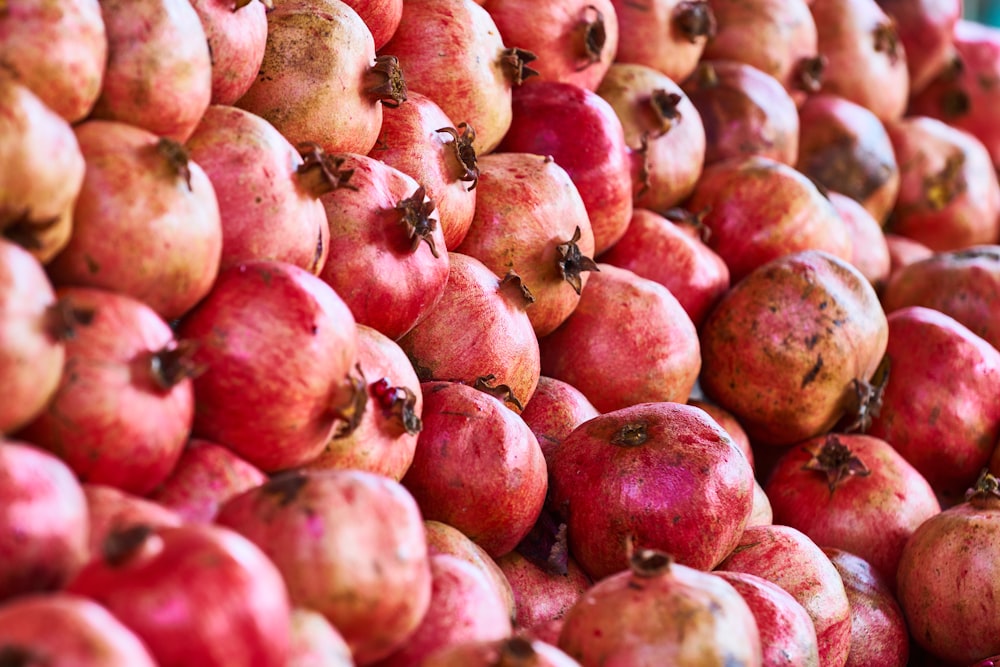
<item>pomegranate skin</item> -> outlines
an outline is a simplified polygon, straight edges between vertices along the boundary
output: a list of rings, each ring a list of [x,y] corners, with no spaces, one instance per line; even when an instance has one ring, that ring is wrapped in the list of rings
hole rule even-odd
[[[962,17],[963,5],[962,0],[877,0],[879,5],[896,23],[897,33],[905,51],[910,83],[909,90],[911,98],[917,94],[938,74],[947,67],[953,53],[952,44],[952,35],[956,22]]]
[[[532,641],[517,637],[496,641],[464,642],[445,647],[427,657],[421,667],[485,667],[495,665],[510,665],[514,667],[580,667],[579,663],[551,644],[536,640]]]
[[[520,415],[535,435],[547,461],[552,453],[570,433],[576,427],[599,413],[582,392],[566,382],[542,375],[539,379],[536,391]]]
[[[681,565],[708,570],[722,561],[738,541],[752,510],[753,470],[727,433],[701,409],[679,403],[659,402],[641,404],[605,413],[582,424],[566,438],[550,459],[550,505],[566,519],[570,553],[594,581],[627,568],[629,548],[650,548],[670,552]]]
[[[100,557],[105,540],[113,533],[140,525],[155,527],[179,526],[184,521],[178,514],[158,503],[139,496],[127,493],[110,486],[87,483],[82,485],[86,500],[89,520],[89,559]]]
[[[232,105],[249,89],[256,77],[264,56],[267,39],[267,21],[266,12],[269,2],[252,0],[236,2],[232,0],[190,0],[199,17],[210,49],[212,70],[211,87],[211,104]]]
[[[572,558],[568,558],[565,573],[547,571],[526,558],[515,550],[496,560],[512,589],[516,609],[515,626],[518,631],[531,631],[554,620],[563,618],[567,610],[589,589],[593,582]]]
[[[291,614],[291,643],[288,661],[284,667],[356,667],[350,649],[339,632],[319,613],[303,607],[293,607]]]
[[[702,0],[691,1],[677,0],[656,0],[642,4],[621,0],[612,0],[619,24],[620,39],[615,62],[644,65],[661,72],[675,82],[681,81],[693,71],[716,32],[716,23],[711,4]]]
[[[882,226],[859,202],[845,195],[829,190],[827,195],[846,225],[851,239],[852,253],[851,262],[878,290],[889,277],[891,268],[891,255]]]
[[[889,279],[893,277],[897,271],[910,264],[930,257],[936,253],[924,245],[911,239],[885,231],[884,236],[886,244],[889,250],[890,260],[890,268]],[[880,288],[880,296],[884,291],[888,279]]]
[[[403,0],[348,0],[347,4],[355,10],[372,33],[376,51],[380,50],[393,36],[397,30],[402,19],[403,7]]]
[[[748,436],[736,417],[729,411],[709,401],[703,399],[691,398],[686,402],[692,406],[702,409],[724,429],[730,436],[739,449],[743,452],[752,468],[754,468],[754,453]]]

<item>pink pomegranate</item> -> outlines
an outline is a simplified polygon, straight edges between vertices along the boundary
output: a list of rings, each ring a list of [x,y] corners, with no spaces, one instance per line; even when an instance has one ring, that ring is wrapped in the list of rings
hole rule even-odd
[[[810,2],[806,0],[708,0],[718,25],[716,33],[705,46],[703,60],[728,60],[746,63],[777,79],[798,105],[821,87],[826,61],[819,56],[817,28],[809,8]]]
[[[517,637],[513,637],[497,641],[470,641],[447,646],[432,654],[422,663],[422,667],[485,667],[499,665],[507,667],[579,667],[579,663],[551,644],[540,641],[532,641]]]
[[[155,528],[139,525],[111,535],[104,543],[101,556],[90,561],[65,588],[70,593],[88,597],[98,602],[139,636],[160,667],[178,667],[195,664],[207,667],[284,667],[289,647],[290,609],[287,590],[278,569],[257,547],[237,533],[217,526],[189,524],[184,526]]]
[[[642,3],[631,2],[627,0],[611,0],[618,18],[620,38],[616,58],[617,62],[645,65],[661,72],[675,82],[681,81],[693,71],[709,43],[716,34],[716,20],[710,3],[703,0],[654,0]]]
[[[707,397],[737,416],[753,442],[774,446],[788,445],[825,433],[842,421],[845,425],[870,419],[869,410],[876,391],[871,382],[886,350],[889,326],[873,287],[855,267],[840,259],[821,251],[807,251],[784,256],[756,269],[728,292],[704,322],[701,329],[702,370],[701,385]]]
[[[577,187],[567,172],[548,156],[510,152],[486,155],[479,160],[479,183],[474,217],[466,235],[455,251],[476,258],[501,277],[511,270],[519,275],[524,286],[535,299],[526,311],[536,335],[542,337],[557,328],[575,309],[591,272],[597,268],[592,258],[594,251],[594,237],[586,207]]]
[[[6,3],[0,22],[0,59],[4,64],[4,70],[33,91],[47,107],[71,124],[80,121],[89,114],[101,91],[108,55],[107,33],[99,0],[59,0],[43,5],[31,0],[13,0]]]
[[[748,436],[739,421],[732,413],[718,405],[703,398],[691,398],[686,402],[692,406],[703,410],[723,428],[746,457],[752,468],[754,468],[754,453]]]
[[[898,35],[895,21],[885,13],[875,0],[824,0],[810,6],[817,29],[819,55],[826,60],[822,83],[823,93],[840,96],[864,107],[885,123],[899,119],[906,109],[909,96],[909,76],[906,51]]]
[[[143,496],[167,477],[179,458],[191,428],[194,412],[194,392],[191,378],[198,370],[192,359],[192,344],[175,338],[168,324],[144,303],[119,293],[87,287],[65,287],[56,293],[75,310],[94,313],[88,326],[78,327],[72,339],[65,341],[66,359],[60,385],[44,412],[18,432],[18,437],[53,452],[65,461],[82,481],[111,486]]]
[[[541,3],[530,0],[485,0],[480,3],[488,12],[505,40],[531,52],[538,57],[531,65],[538,73],[538,80],[562,81],[595,91],[618,54],[619,28],[616,9],[612,0],[572,0],[556,3]]]
[[[778,585],[793,596],[810,616],[816,633],[821,667],[833,667],[845,664],[850,648],[851,632],[851,611],[843,582],[837,569],[816,543],[795,528],[779,525],[749,527],[745,530],[737,545],[717,569],[752,574]]]
[[[392,55],[376,55],[372,32],[353,8],[341,0],[279,0],[267,16],[268,33],[264,55],[256,80],[234,104],[269,121],[295,146],[311,141],[327,152],[367,153],[375,144],[383,118],[383,106],[398,106],[406,100],[406,86],[397,61]]]
[[[758,667],[762,665],[761,637],[752,611],[737,591],[721,577],[675,562],[667,553],[641,548],[628,559],[628,569],[617,571],[590,588],[566,614],[558,642],[559,647],[585,667],[604,665],[629,665],[633,667],[652,667],[670,664],[685,667],[728,664]]]
[[[577,427],[553,454],[550,463],[550,503],[567,521],[570,553],[595,581],[626,568],[630,549],[659,549],[671,553],[682,565],[709,570],[725,558],[738,541],[752,509],[753,470],[726,432],[700,408],[663,401],[640,404],[602,414]]]
[[[237,101],[249,88],[255,79],[263,59],[267,38],[267,18],[265,12],[273,6],[270,0],[191,0],[191,4],[197,12],[207,39],[211,57],[212,75],[211,104],[230,105]]]
[[[326,156],[324,168],[338,175],[346,184],[323,195],[321,201],[325,210],[330,236],[330,256],[318,275],[349,305],[356,322],[376,329],[393,340],[398,339],[425,318],[444,293],[449,273],[449,257],[433,202],[427,198],[425,189],[408,175],[373,158],[348,153]]]
[[[705,165],[731,158],[757,154],[794,166],[798,158],[799,118],[796,102],[780,82],[773,76],[745,62],[734,60],[702,60],[692,75],[682,82],[683,89],[699,115],[706,135]]]
[[[883,235],[889,251],[890,261],[890,268],[889,279],[893,277],[897,271],[910,264],[930,257],[936,253],[921,243],[890,232],[885,232]],[[880,294],[888,280],[887,279],[880,289]]]
[[[433,99],[452,121],[466,123],[474,129],[473,148],[480,155],[492,152],[511,126],[511,93],[528,77],[537,73],[527,65],[537,58],[534,54],[507,42],[487,10],[472,0],[409,0],[403,3],[402,30],[398,30],[381,51],[397,56],[409,87]]]
[[[831,203],[808,177],[789,165],[761,156],[752,156],[745,158],[735,158],[706,167],[685,207],[692,212],[705,212],[698,217],[709,231],[707,245],[723,259],[729,269],[731,282],[735,285],[756,269],[769,262],[791,254],[806,251],[821,251],[848,261],[852,257],[851,239],[845,224]]]
[[[533,434],[518,414],[507,408],[501,400],[471,386],[455,382],[431,382],[420,385],[423,396],[423,428],[419,435],[414,459],[402,482],[415,498],[425,518],[444,522],[460,530],[495,558],[510,552],[533,526],[542,507],[548,487],[544,457]]]
[[[396,32],[401,22],[403,9],[403,0],[347,0],[346,3],[357,12],[372,33],[376,51],[380,50]]]
[[[226,502],[218,514],[217,522],[243,534],[263,550],[282,573],[293,603],[322,613],[344,637],[358,665],[368,665],[397,649],[417,628],[427,609],[431,596],[431,577],[423,522],[415,500],[401,485],[387,478],[363,471],[332,470],[283,474]]]
[[[599,411],[605,412],[648,401],[686,401],[694,386],[702,365],[697,330],[678,300],[662,285],[625,269],[601,263],[598,272],[593,273],[574,313],[555,331],[539,340],[542,372],[546,375],[569,383],[581,391]]]
[[[924,476],[934,490],[945,495],[959,495],[975,482],[977,475],[988,463],[1000,433],[1000,408],[992,398],[1000,389],[1000,351],[953,318],[941,312],[922,306],[910,306],[893,311],[888,315],[889,333],[886,355],[891,363],[890,380],[884,391],[880,412],[873,417],[868,434],[885,440]]]
[[[68,122],[46,106],[44,102],[28,88],[8,76],[0,76],[0,105],[4,110],[0,123],[0,155],[7,166],[0,175],[0,238],[12,241],[22,246],[43,264],[48,263],[69,241],[73,228],[74,207],[84,181],[85,163],[76,136]],[[4,32],[3,16],[0,16],[0,36]],[[5,62],[3,52],[0,50],[0,62]]]
[[[356,667],[350,649],[342,636],[322,614],[304,607],[293,607],[291,614],[291,631],[289,657],[285,667]]]
[[[17,666],[44,665],[48,667],[157,667],[156,663],[147,648],[136,634],[100,604],[80,596],[61,592],[42,595],[24,595],[0,606],[0,655],[6,664]]]
[[[566,612],[591,586],[593,582],[572,558],[568,558],[566,572],[549,571],[540,567],[517,551],[512,551],[496,561],[512,587],[516,610],[516,627],[520,630],[531,630],[553,620],[563,618]]]
[[[680,86],[663,73],[645,65],[618,63],[611,66],[596,91],[615,111],[624,129],[626,145],[630,148],[634,205],[655,210],[666,209],[679,203],[691,193],[703,167],[706,153],[706,132],[700,114]]]
[[[85,496],[71,469],[53,455],[22,442],[0,440],[0,592],[0,600],[4,601],[36,591],[45,592],[61,589],[90,556],[87,547],[89,524]]]
[[[356,325],[346,304],[326,283],[301,268],[281,262],[257,261],[238,264],[221,273],[210,294],[179,323],[179,336],[196,342],[195,361],[206,370],[195,381],[197,405],[192,435],[230,447],[245,460],[267,473],[303,464],[319,454],[339,420],[356,423],[360,378],[352,377],[357,357]],[[241,401],[232,401],[233,391],[239,394]]]
[[[663,285],[674,295],[695,326],[699,327],[709,311],[730,287],[730,271],[722,258],[706,244],[702,237],[706,229],[701,225],[700,216],[688,213],[682,209],[672,209],[665,212],[668,217],[649,209],[635,208],[625,234],[615,245],[600,255],[600,261],[624,269]]]
[[[379,138],[368,155],[389,165],[412,177],[423,186],[429,199],[434,203],[447,250],[454,250],[462,241],[471,223],[476,204],[479,169],[476,152],[473,144],[476,134],[473,127],[464,122],[453,122],[432,98],[410,91],[406,103],[384,114]]]
[[[569,383],[542,375],[539,379],[535,392],[521,413],[521,417],[533,432],[547,461],[550,455],[573,429],[599,413],[582,392]]]
[[[588,212],[594,236],[594,253],[600,253],[610,247],[623,235],[631,216],[633,188],[629,152],[621,122],[611,104],[596,93],[572,84],[550,81],[540,81],[517,89],[513,96],[513,118],[510,128],[499,147],[501,151],[530,153],[551,156],[570,176],[580,193]]]
[[[358,324],[357,328],[358,348],[358,366],[365,383],[366,405],[354,429],[338,428],[328,441],[322,453],[304,466],[310,469],[359,469],[381,474],[399,481],[410,467],[417,444],[418,435],[422,429],[423,398],[419,379],[409,360],[397,343],[375,329]]]
[[[241,458],[229,448],[206,440],[192,439],[187,444],[170,476],[149,494],[149,498],[167,508],[187,522],[211,523],[215,518],[220,506],[231,497],[264,483],[267,478],[259,469]]]
[[[183,521],[181,516],[159,503],[120,490],[114,487],[99,484],[85,483],[82,486],[86,500],[89,520],[88,559],[100,556],[102,548],[106,540],[111,534],[139,525],[154,527],[169,527],[182,525]]]
[[[826,189],[843,194],[859,202],[880,224],[885,222],[895,203],[900,187],[900,167],[897,161],[893,145],[883,122],[868,109],[847,99],[825,92],[809,97],[800,107],[800,127],[799,158],[795,167]]]
[[[958,250],[976,245],[1000,243],[1000,188],[990,155],[982,143],[971,134],[930,117],[914,116],[886,125],[900,168],[900,189],[893,213],[886,226],[889,231],[916,240],[934,251]]]
[[[858,201],[834,191],[827,191],[826,194],[847,226],[852,248],[851,263],[877,288],[884,284],[890,275],[891,267],[891,255],[882,226]]]
[[[962,0],[877,0],[880,7],[895,23],[898,37],[904,48],[910,83],[909,88],[911,97],[923,90],[934,77],[947,67],[953,53],[952,34],[956,23],[962,16],[963,4]]]
[[[89,120],[74,127],[86,164],[86,173],[73,215],[73,232],[68,244],[47,267],[55,285],[87,286],[114,290],[145,302],[166,320],[178,318],[209,293],[218,271],[223,239],[218,202],[210,179],[179,143],[123,122],[102,120]]]
[[[423,320],[397,341],[412,362],[421,381],[439,380],[461,382],[496,392],[509,407],[520,412],[533,395],[540,373],[538,341],[526,311],[532,297],[524,288],[518,275],[511,272],[500,279],[478,259],[451,251],[448,280],[443,295]]]
[[[211,101],[213,79],[212,54],[199,14],[191,3],[180,0],[99,0],[107,34],[108,56],[100,94],[89,118],[112,120],[142,128],[159,137],[183,143],[196,126]]]
[[[263,118],[236,107],[211,105],[185,146],[190,158],[204,170],[213,186],[219,205],[222,234],[220,271],[241,262],[263,259],[288,262],[317,275],[325,264],[329,250],[329,228],[319,196],[343,185],[336,174],[325,167],[323,151],[314,145],[296,148]]]

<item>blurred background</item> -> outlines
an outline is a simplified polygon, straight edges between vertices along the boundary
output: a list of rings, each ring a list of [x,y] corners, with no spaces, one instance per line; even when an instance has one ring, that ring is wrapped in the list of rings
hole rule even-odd
[[[1000,0],[965,0],[964,7],[964,13],[967,18],[993,25],[1000,26]]]

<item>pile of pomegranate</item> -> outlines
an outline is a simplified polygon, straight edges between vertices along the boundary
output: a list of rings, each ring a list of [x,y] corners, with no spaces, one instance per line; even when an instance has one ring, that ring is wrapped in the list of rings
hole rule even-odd
[[[965,19],[961,0],[6,0],[0,3],[0,667],[977,667],[1000,664],[1000,82],[1000,30]]]

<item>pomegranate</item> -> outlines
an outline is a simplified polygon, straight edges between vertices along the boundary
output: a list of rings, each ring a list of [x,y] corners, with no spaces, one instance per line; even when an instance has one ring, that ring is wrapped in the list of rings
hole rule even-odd
[[[550,156],[571,176],[586,206],[594,236],[594,253],[601,253],[623,236],[631,216],[633,190],[629,152],[621,122],[611,105],[596,93],[572,84],[552,81],[540,81],[517,89],[513,96],[513,120],[499,147],[501,151],[530,153]]]
[[[704,212],[699,219],[709,231],[707,245],[722,258],[729,269],[731,282],[736,284],[757,268],[768,262],[790,254],[808,250],[823,251],[844,260],[850,260],[852,252],[850,235],[845,224],[832,204],[809,178],[789,165],[761,156],[751,156],[746,158],[735,158],[706,167],[685,207],[692,212]]]
[[[540,376],[536,390],[531,399],[524,408],[521,417],[533,432],[547,461],[552,453],[570,433],[576,427],[599,413],[582,392],[569,383],[546,376]]]
[[[422,664],[423,667],[579,667],[579,663],[572,659],[553,645],[540,641],[532,641],[517,637],[495,641],[473,641],[455,644],[443,648],[428,656]]]
[[[883,235],[890,254],[890,267],[889,278],[895,275],[897,271],[910,264],[930,257],[936,253],[921,243],[890,232],[885,232]],[[880,287],[880,293],[884,290],[887,279]]]
[[[992,399],[1000,390],[1000,351],[953,318],[941,312],[922,306],[910,306],[893,311],[888,315],[889,335],[886,355],[891,363],[890,380],[882,395],[881,411],[872,419],[868,434],[885,440],[924,476],[934,490],[945,495],[960,494],[974,483],[979,472],[987,465],[1000,433],[1000,406]]]
[[[822,83],[823,92],[845,98],[868,109],[884,123],[899,119],[906,109],[909,95],[909,77],[906,52],[897,32],[895,21],[886,14],[875,0],[826,0],[811,5],[810,10],[817,28],[819,55],[826,60]]]
[[[705,570],[716,566],[737,543],[753,507],[753,470],[723,428],[699,408],[663,401],[636,405],[605,413],[577,427],[562,443],[550,460],[551,505],[566,518],[570,553],[595,581],[626,568],[631,548],[661,549],[672,554],[678,563]]]
[[[473,565],[457,557],[446,554],[429,556],[433,584],[429,607],[418,627],[396,651],[382,660],[372,663],[372,667],[419,667],[433,653],[443,648],[474,641],[495,641],[510,637],[512,629],[506,606],[484,574]],[[359,660],[359,664],[367,664]]]
[[[383,106],[398,106],[406,100],[406,85],[396,59],[388,55],[376,57],[373,34],[358,13],[348,4],[339,0],[278,0],[267,16],[268,31],[264,56],[255,81],[234,104],[268,120],[295,146],[311,141],[330,153],[340,152],[367,153],[375,144],[383,118]]]
[[[288,262],[317,275],[325,263],[329,250],[329,230],[324,209],[319,196],[343,184],[324,164],[323,152],[315,146],[303,146],[298,150],[263,118],[236,107],[211,105],[186,144],[190,158],[202,168],[210,179],[218,200],[223,237],[219,271],[241,262],[262,259]]]
[[[88,550],[89,558],[100,557],[102,546],[111,534],[139,525],[157,527],[180,526],[184,520],[178,514],[160,504],[106,485],[84,483],[82,487],[84,492],[88,514],[89,529]]]
[[[347,0],[347,4],[358,13],[372,34],[376,51],[381,49],[396,32],[401,22],[403,9],[403,0]]]
[[[218,201],[211,182],[199,165],[191,160],[184,148],[173,140],[160,138],[146,130],[117,121],[89,120],[75,127],[76,136],[86,162],[86,173],[73,215],[73,232],[68,244],[47,266],[55,285],[88,286],[114,290],[145,302],[165,319],[175,319],[187,311],[208,293],[218,272],[223,238]]]
[[[995,560],[991,557],[1000,533],[1000,484],[993,475],[983,474],[968,492],[966,501],[945,510],[919,527],[904,548],[898,571],[898,598],[913,640],[942,661],[969,664],[1000,652],[1000,632],[994,607],[999,594]]]
[[[706,135],[705,164],[710,164],[727,159],[757,154],[794,166],[798,158],[799,118],[796,102],[775,77],[745,62],[734,60],[702,60],[692,75],[682,83],[683,89],[699,115]]]
[[[617,55],[619,40],[619,28],[616,9],[612,0],[571,0],[555,3],[541,3],[530,0],[485,0],[480,3],[491,16],[504,40],[524,48],[538,57],[531,66],[537,70],[539,80],[561,81],[574,84],[595,91]]]
[[[320,198],[325,210],[330,234],[329,258],[319,274],[349,306],[356,322],[376,329],[393,340],[398,339],[426,316],[442,296],[449,274],[449,258],[433,202],[427,199],[425,189],[408,175],[376,159],[355,153],[326,156],[324,168],[348,180],[346,185],[325,194]]]
[[[735,445],[743,452],[752,468],[754,468],[754,453],[748,436],[739,421],[732,413],[718,405],[703,398],[690,398],[687,403],[704,411],[722,427],[732,439]]]
[[[440,380],[462,382],[495,391],[509,407],[520,413],[533,394],[540,374],[538,341],[526,311],[533,297],[525,290],[519,276],[512,272],[500,279],[480,261],[467,255],[451,251],[448,280],[443,295],[423,320],[397,341],[412,362],[421,381]]]
[[[703,60],[729,60],[747,63],[778,80],[799,106],[809,95],[820,90],[826,62],[818,53],[818,37],[816,24],[809,9],[810,1],[803,0],[708,0],[718,25],[716,33],[705,46]]]
[[[558,329],[539,340],[542,372],[546,375],[569,383],[581,391],[599,411],[605,412],[648,401],[686,401],[698,377],[701,361],[697,331],[678,300],[662,285],[625,269],[601,263],[598,272],[592,274],[576,309]]]
[[[545,460],[535,437],[519,415],[506,407],[500,399],[465,384],[454,382],[430,382],[420,385],[423,398],[423,428],[419,435],[413,462],[402,481],[415,498],[425,518],[440,521],[457,528],[495,558],[510,552],[533,526],[542,507],[548,487]]]
[[[241,457],[266,473],[303,464],[319,454],[339,420],[356,423],[360,380],[351,377],[357,358],[356,325],[346,304],[326,283],[301,268],[286,263],[264,260],[238,264],[221,273],[210,294],[179,323],[179,336],[196,341],[195,362],[206,369],[195,381],[197,405],[192,435],[230,447]],[[238,391],[241,401],[232,401],[233,392]]]
[[[597,583],[567,612],[558,642],[559,647],[585,667],[604,665],[629,665],[633,667],[657,667],[668,664],[680,667],[739,665],[753,667],[762,665],[761,637],[751,609],[736,590],[721,577],[675,562],[667,553],[641,548],[629,558],[627,570],[618,571]]]
[[[645,65],[661,72],[675,82],[683,80],[693,71],[709,43],[716,34],[716,20],[710,3],[703,0],[649,0],[645,2],[631,2],[627,0],[612,0],[617,16],[621,38],[617,49],[616,62]]]
[[[526,312],[536,335],[542,337],[557,328],[575,309],[591,272],[597,268],[593,260],[594,238],[586,207],[576,186],[567,172],[549,157],[524,153],[494,153],[479,159],[479,182],[474,217],[466,235],[455,251],[478,259],[500,277],[511,271],[519,275],[525,288],[533,295],[534,301]]]
[[[851,263],[877,288],[884,284],[888,278],[891,270],[891,256],[882,226],[859,202],[845,195],[832,191],[827,191],[826,194],[847,226],[852,248]]]
[[[886,349],[889,327],[873,287],[855,267],[840,259],[818,250],[791,254],[761,266],[733,287],[712,311],[701,327],[702,372],[701,385],[708,398],[734,414],[754,442],[778,447],[823,434],[843,420],[845,425],[870,419],[869,408],[876,391],[871,382]]]
[[[190,0],[198,15],[208,43],[211,60],[211,104],[230,105],[236,102],[249,88],[255,79],[264,56],[267,38],[267,23],[266,10],[273,6],[269,0]]]
[[[730,272],[723,259],[704,242],[702,235],[706,228],[700,225],[700,217],[680,209],[673,209],[666,212],[669,217],[648,209],[635,208],[625,233],[617,243],[599,256],[599,261],[624,269],[663,285],[674,295],[697,329],[708,312],[730,287]]]
[[[291,641],[288,661],[284,667],[356,667],[348,645],[342,636],[322,614],[304,607],[293,607],[291,614]]]
[[[84,493],[72,472],[63,462],[46,452],[21,442],[0,440],[0,588],[0,600],[5,600],[36,591],[43,592],[58,590],[83,566],[89,556],[87,545],[89,521]]]
[[[939,73],[947,67],[953,53],[952,34],[956,23],[962,16],[963,0],[877,0],[880,7],[895,23],[898,37],[904,48],[909,76],[909,90],[911,97],[919,93]]]
[[[358,665],[367,665],[393,652],[412,634],[427,610],[431,594],[431,579],[424,528],[416,502],[399,483],[372,473],[350,470],[330,470],[283,474],[226,502],[218,513],[217,522],[240,532],[265,551],[283,575],[293,603],[322,613],[344,637]]]
[[[140,525],[112,534],[104,543],[101,556],[90,561],[66,587],[69,593],[90,597],[106,608],[141,638],[160,667],[179,667],[183,665],[284,667],[289,647],[290,608],[287,591],[278,570],[258,548],[237,533],[217,526],[189,524],[184,526],[152,528]]]
[[[144,303],[116,292],[84,287],[59,288],[57,295],[78,310],[94,314],[88,326],[77,328],[73,338],[65,342],[66,360],[58,389],[43,413],[18,432],[17,437],[51,451],[64,460],[82,481],[111,486],[143,496],[167,477],[179,458],[190,431],[194,412],[194,395],[191,377],[198,370],[192,359],[192,344],[175,339],[169,325]]]
[[[691,193],[703,167],[706,151],[706,132],[700,114],[680,86],[663,73],[645,65],[615,63],[609,69],[596,91],[614,110],[622,125],[631,155],[631,167],[634,205],[655,210],[666,209],[680,202]]]
[[[107,34],[99,0],[60,0],[43,6],[32,0],[13,0],[6,3],[0,22],[0,59],[4,70],[33,91],[47,107],[71,124],[88,116],[101,91],[108,54]]]
[[[422,425],[423,398],[419,380],[407,357],[398,344],[375,329],[358,324],[357,328],[358,348],[358,365],[365,382],[366,406],[354,430],[338,429],[328,441],[322,453],[304,466],[311,469],[330,468],[367,470],[399,481],[411,465]]]
[[[845,667],[907,667],[909,655],[909,634],[902,611],[887,582],[868,561],[852,553],[840,549],[823,547],[823,551],[830,559],[840,574],[850,603],[852,623],[850,649]]]
[[[528,77],[537,73],[527,65],[537,58],[535,54],[507,43],[487,10],[472,0],[409,0],[403,3],[402,24],[406,29],[398,30],[381,51],[397,56],[409,87],[433,99],[450,119],[466,123],[476,131],[471,144],[479,155],[489,153],[497,146],[511,125],[512,111],[511,103],[512,91]]]
[[[144,129],[159,137],[183,143],[196,126],[211,101],[213,77],[212,61],[213,55],[198,13],[190,2],[179,0],[99,0],[107,36],[108,57],[100,92],[89,118],[118,121]]]
[[[930,117],[910,117],[888,125],[887,129],[900,167],[900,189],[893,213],[886,226],[889,231],[916,240],[934,251],[958,250],[976,245],[1000,243],[1000,188],[990,155],[982,143],[971,134]]]
[[[747,522],[747,526],[769,525],[774,523],[773,512],[768,496],[759,482],[754,478],[753,501],[753,505],[750,517]]]
[[[14,667],[37,665],[49,667],[157,667],[156,663],[143,643],[131,630],[101,605],[86,598],[66,593],[55,593],[43,595],[25,595],[0,606],[0,657],[4,664]]]
[[[900,187],[900,168],[895,155],[893,144],[883,123],[868,109],[845,98],[824,92],[810,97],[800,107],[800,126],[799,157],[796,168],[827,189],[843,194],[861,203],[879,223],[884,223],[895,204]]]
[[[556,619],[563,618],[567,610],[589,589],[593,582],[572,558],[567,558],[566,572],[543,569],[515,550],[498,559],[497,563],[511,586],[516,607],[516,628],[523,630],[530,630]]]
[[[820,545],[846,550],[864,559],[876,568],[891,588],[895,590],[895,576],[900,555],[907,540],[921,523],[940,512],[941,508],[932,488],[920,473],[884,440],[862,434],[830,434],[811,439],[785,453],[772,471],[764,488],[773,510],[774,522],[798,529]]]
[[[68,243],[73,227],[73,210],[84,180],[85,162],[75,135],[70,125],[41,101],[31,90],[8,76],[0,76],[0,105],[4,110],[0,123],[0,157],[7,166],[0,175],[0,239],[8,239],[22,246],[43,263],[47,263]],[[3,17],[0,15],[0,35],[4,34]],[[0,64],[5,62],[0,50]]]
[[[779,525],[752,526],[745,530],[737,545],[717,569],[752,574],[776,584],[792,595],[806,610],[813,622],[817,638],[821,667],[844,666],[850,649],[851,631],[851,611],[844,585],[836,568],[820,548],[804,534],[791,527]]]
[[[792,595],[776,584],[754,574],[717,570],[713,573],[722,578],[738,592],[753,613],[760,635],[764,667],[817,667],[819,663],[818,642],[815,629],[811,618],[804,608]]]
[[[446,248],[452,251],[461,243],[471,223],[476,204],[478,175],[478,162],[473,142],[476,132],[468,123],[460,122],[457,127],[432,98],[410,91],[406,104],[384,114],[380,135],[374,147],[368,155],[409,175],[424,187],[428,197],[435,205]]]
[[[149,498],[171,510],[185,521],[208,523],[213,521],[221,505],[231,497],[264,483],[267,478],[262,472],[226,447],[206,440],[192,439],[187,444],[171,474],[149,494]]]

